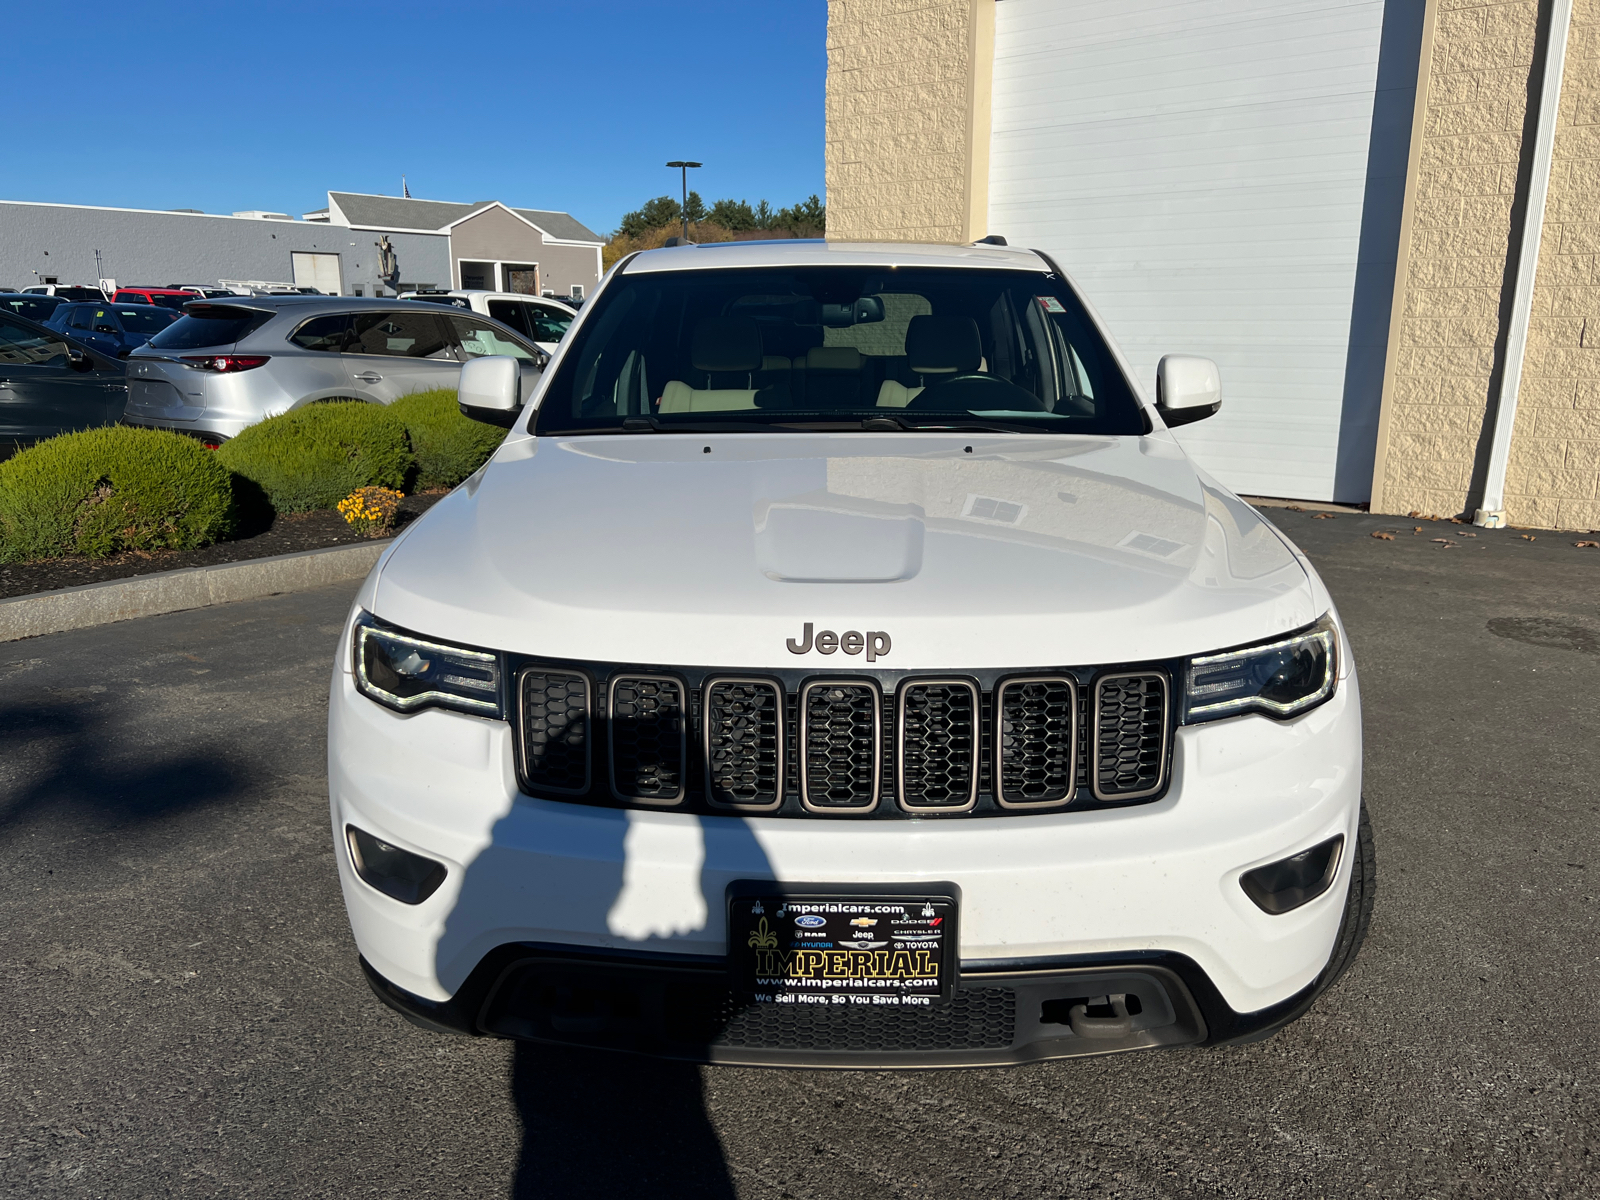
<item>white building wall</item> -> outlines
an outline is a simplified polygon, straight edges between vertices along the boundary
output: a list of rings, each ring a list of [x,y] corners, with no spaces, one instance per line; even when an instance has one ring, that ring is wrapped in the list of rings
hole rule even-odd
[[[1220,365],[1225,399],[1221,415],[1176,434],[1204,467],[1241,492],[1315,499],[1366,499],[1395,255],[1394,237],[1372,236],[1397,225],[1406,149],[1384,129],[1384,112],[1410,118],[1416,64],[1379,84],[1380,51],[1386,35],[1383,0],[1000,0],[996,9],[989,227],[1015,244],[1049,251],[1099,308],[1149,390],[1160,355],[1182,351],[1213,357]],[[1390,0],[1390,26],[1420,27],[1421,0]],[[1374,298],[1382,309],[1379,322],[1360,315]],[[1369,143],[1385,158],[1369,169]]]

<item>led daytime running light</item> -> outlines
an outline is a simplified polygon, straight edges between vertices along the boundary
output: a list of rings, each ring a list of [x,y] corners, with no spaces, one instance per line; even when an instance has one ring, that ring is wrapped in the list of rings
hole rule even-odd
[[[1187,672],[1185,722],[1194,722],[1258,711],[1277,718],[1287,718],[1317,705],[1331,697],[1337,685],[1338,657],[1338,636],[1331,618],[1326,616],[1310,629],[1281,641],[1190,659]],[[1310,688],[1289,700],[1277,700],[1265,693],[1272,680],[1254,682],[1248,677],[1251,666],[1277,657],[1292,664],[1299,652],[1309,648],[1321,649],[1322,669],[1320,680],[1308,681]]]
[[[443,706],[496,717],[503,715],[499,697],[501,672],[498,654],[436,643],[377,626],[366,615],[355,627],[353,652],[355,680],[358,690],[372,699],[404,713],[427,707]],[[417,680],[430,671],[422,690],[403,695],[373,679],[368,664],[369,641],[375,641],[384,655],[387,667],[396,677]]]

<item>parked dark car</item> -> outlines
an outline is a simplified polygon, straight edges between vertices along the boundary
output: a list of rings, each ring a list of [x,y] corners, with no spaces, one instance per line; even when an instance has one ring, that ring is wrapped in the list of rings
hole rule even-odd
[[[151,304],[173,309],[181,309],[182,305],[196,298],[193,293],[178,289],[142,287],[132,288],[118,288],[112,299],[114,303]]]
[[[0,311],[7,312],[43,323],[47,321],[56,309],[71,302],[68,298],[60,296],[52,296],[24,293],[0,293]]]
[[[43,323],[109,355],[125,358],[134,347],[144,344],[152,336],[183,316],[180,311],[147,304],[102,304],[70,304],[62,306]]]
[[[0,310],[0,459],[41,440],[64,432],[118,423],[127,401],[125,365],[115,357],[89,348],[42,324]]]

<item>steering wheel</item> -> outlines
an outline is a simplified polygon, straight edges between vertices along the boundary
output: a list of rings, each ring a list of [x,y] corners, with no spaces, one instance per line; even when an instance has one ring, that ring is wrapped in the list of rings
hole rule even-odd
[[[906,406],[908,410],[963,412],[993,410],[1016,411],[1047,411],[1042,401],[1031,392],[1002,378],[981,372],[958,374],[929,386]]]

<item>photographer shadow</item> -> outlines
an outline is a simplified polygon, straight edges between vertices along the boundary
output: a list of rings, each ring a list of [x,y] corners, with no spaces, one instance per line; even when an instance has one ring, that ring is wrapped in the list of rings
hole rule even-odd
[[[772,868],[746,821],[730,816],[693,817],[568,805],[531,823],[520,802],[494,826],[490,844],[467,868],[462,888],[436,950],[437,961],[473,959],[488,948],[475,939],[503,924],[508,913],[535,914],[554,942],[593,945],[598,940],[624,951],[703,955],[723,953],[726,888],[734,878],[772,879]],[[736,1193],[708,1110],[699,1066],[615,1051],[519,1040],[514,1051],[509,1089],[524,1131],[511,1194],[544,1200],[634,1194],[732,1198]]]

